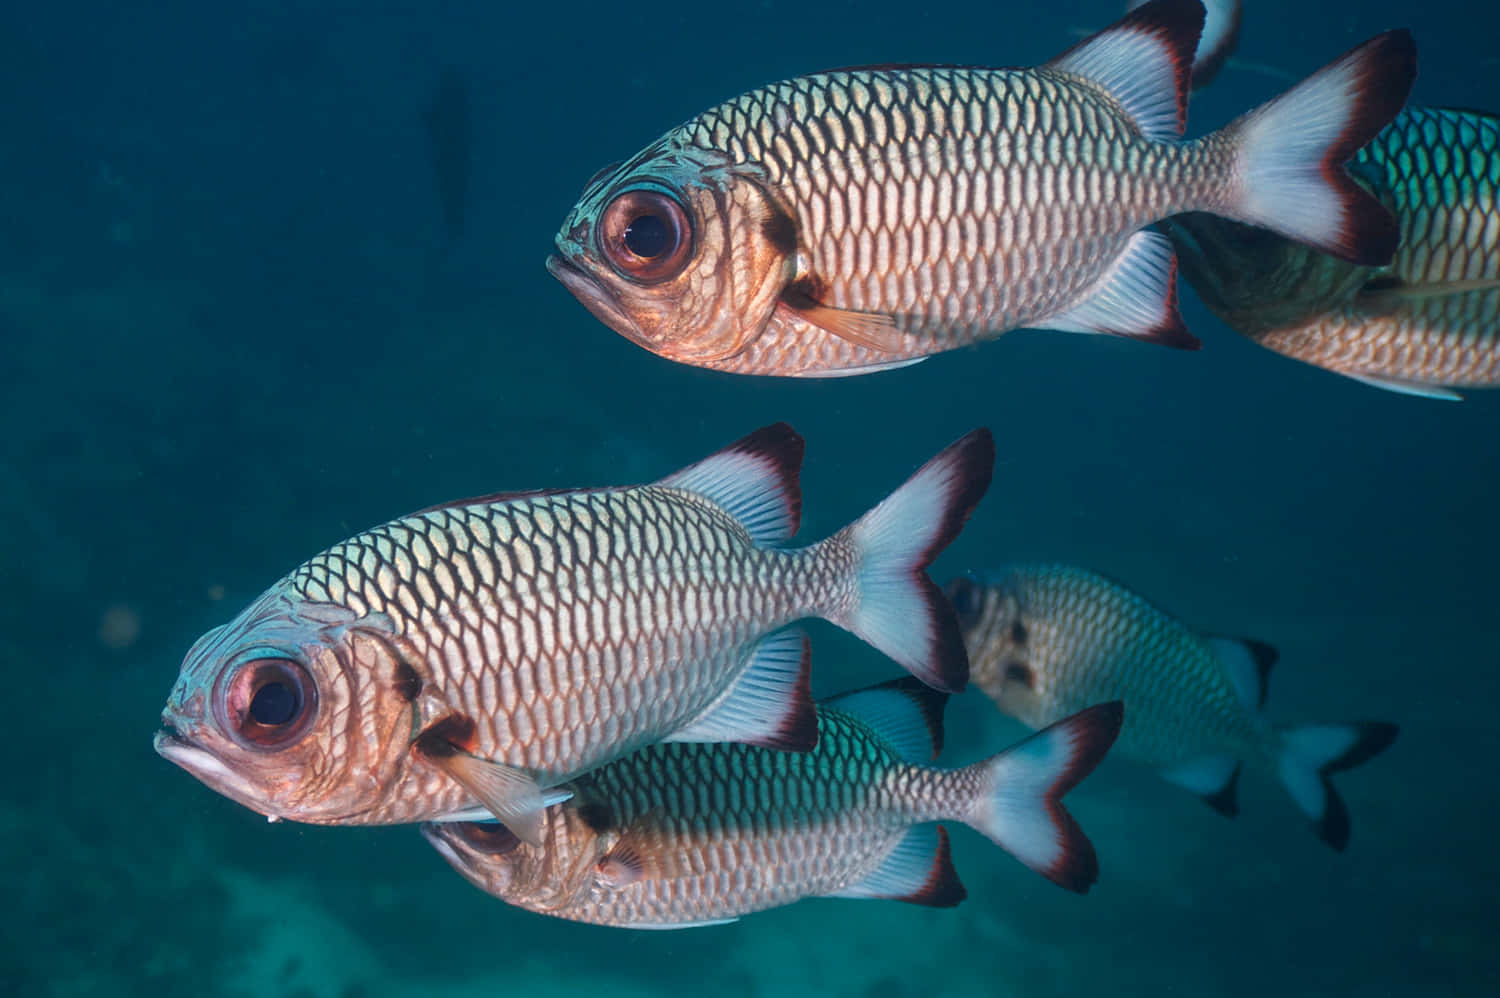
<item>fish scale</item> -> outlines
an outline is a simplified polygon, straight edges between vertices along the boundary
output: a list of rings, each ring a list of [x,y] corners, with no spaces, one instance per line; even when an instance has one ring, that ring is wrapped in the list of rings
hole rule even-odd
[[[975,340],[986,330],[1027,324],[1092,284],[1139,226],[1172,211],[1178,202],[1221,203],[1222,157],[1204,166],[1178,148],[1144,140],[1108,96],[1061,74],[1031,71],[913,68],[900,71],[865,70],[817,74],[753,91],[683,127],[675,141],[707,151],[725,149],[734,160],[764,163],[768,181],[788,197],[827,303],[857,311],[899,313],[898,325],[909,334],[936,338],[944,348]],[[1103,228],[1109,236],[1079,241],[1072,234]],[[993,246],[1006,246],[995,281]]]
[[[798,576],[805,589],[789,594],[779,563],[796,555],[746,549],[743,528],[722,512],[668,490],[648,488],[638,497],[620,493],[584,493],[430,511],[356,537],[311,560],[288,579],[293,591],[308,601],[344,603],[361,615],[383,615],[434,671],[424,680],[458,693],[449,703],[480,721],[477,754],[509,764],[549,772],[570,757],[586,769],[615,732],[605,729],[598,740],[583,740],[568,716],[627,719],[646,731],[707,707],[713,697],[693,692],[693,670],[644,670],[643,663],[663,658],[688,661],[719,655],[731,657],[758,632],[749,619],[788,619],[796,601],[832,606],[841,598],[831,572]],[[679,605],[668,607],[666,583],[688,586]],[[685,550],[696,553],[692,577],[677,555]],[[487,700],[482,683],[494,675],[499,697]],[[559,591],[573,590],[572,604],[558,603]],[[709,619],[724,622],[711,630],[700,626]]]

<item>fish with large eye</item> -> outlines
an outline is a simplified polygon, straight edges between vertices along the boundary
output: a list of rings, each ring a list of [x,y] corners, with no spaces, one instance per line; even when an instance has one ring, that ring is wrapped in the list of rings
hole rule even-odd
[[[299,738],[308,730],[316,716],[318,691],[307,671],[294,662],[284,659],[264,659],[249,662],[230,675],[221,701],[227,728],[247,747],[279,748]]]
[[[771,84],[704,111],[589,185],[561,226],[547,268],[603,323],[647,349],[671,360],[745,374],[831,377],[899,367],[1021,327],[1123,336],[1187,349],[1198,345],[1178,314],[1172,245],[1148,226],[1184,211],[1204,211],[1256,225],[1353,262],[1380,265],[1389,261],[1398,236],[1390,213],[1346,174],[1341,165],[1400,109],[1415,75],[1415,48],[1406,31],[1379,35],[1276,99],[1201,140],[1182,142],[1191,67],[1205,16],[1200,0],[1154,0],[1047,64],[1031,69],[898,66],[834,70]],[[1213,53],[1223,52],[1233,23],[1215,24]]]

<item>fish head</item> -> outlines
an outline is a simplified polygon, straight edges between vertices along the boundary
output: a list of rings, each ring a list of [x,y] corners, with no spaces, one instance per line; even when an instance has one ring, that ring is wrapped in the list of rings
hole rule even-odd
[[[162,727],[153,740],[157,752],[223,795],[269,817],[316,823],[363,823],[382,805],[409,760],[413,705],[419,682],[396,650],[398,638],[381,632],[383,623],[341,606],[307,602],[275,587],[230,622],[207,633],[190,648],[162,715]]]
[[[732,163],[720,153],[695,148],[679,149],[664,140],[620,167],[604,170],[592,181],[559,230],[547,267],[599,321],[653,353],[683,363],[706,365],[736,356],[763,332],[793,275],[796,253],[795,222],[771,195],[760,167]]]
[[[948,583],[944,590],[956,613],[970,662],[970,679],[992,699],[1003,713],[1024,721],[1039,713],[1039,672],[1044,664],[1035,660],[1035,624],[1027,616],[1022,587],[1007,573],[962,576]]]
[[[494,822],[472,821],[427,822],[420,827],[425,838],[464,879],[494,897],[530,910],[560,912],[597,897],[599,890],[599,866],[607,850],[608,839],[589,828],[567,804],[550,807],[543,817],[542,844],[536,847],[523,842],[504,825]]]

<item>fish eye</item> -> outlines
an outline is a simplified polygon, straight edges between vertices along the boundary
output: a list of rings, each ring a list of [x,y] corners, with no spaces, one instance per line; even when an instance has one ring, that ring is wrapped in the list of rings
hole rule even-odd
[[[945,593],[957,616],[961,627],[966,630],[975,625],[983,603],[980,587],[970,578],[960,577],[951,581],[945,589]]]
[[[692,245],[692,232],[686,209],[673,198],[657,191],[635,190],[618,195],[604,209],[598,231],[599,248],[610,263],[622,276],[642,283],[653,283],[669,279],[681,272],[689,257]]]
[[[272,750],[286,747],[305,734],[316,714],[317,702],[316,687],[307,671],[301,665],[286,659],[270,658],[250,661],[238,668],[229,680],[223,700],[223,715],[229,733],[246,748]]]
[[[492,822],[460,822],[452,826],[456,835],[477,852],[493,856],[505,855],[515,850],[520,844],[520,839],[503,824]]]

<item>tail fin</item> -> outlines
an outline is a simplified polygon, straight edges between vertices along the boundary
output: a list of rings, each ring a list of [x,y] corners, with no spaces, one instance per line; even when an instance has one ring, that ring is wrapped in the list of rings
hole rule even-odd
[[[1234,218],[1267,228],[1326,253],[1359,265],[1381,266],[1389,263],[1399,243],[1399,227],[1390,212],[1343,171],[1343,165],[1381,130],[1403,106],[1416,74],[1416,47],[1409,32],[1398,29],[1376,36],[1272,101],[1244,115],[1218,134],[1238,145],[1239,203],[1228,208]]]
[[[968,659],[956,618],[950,604],[924,570],[956,536],[989,486],[993,470],[994,444],[989,430],[977,428],[930,460],[893,494],[825,544],[854,549],[857,592],[853,609],[837,622],[882,651],[928,685],[944,692],[961,692],[968,680]]]
[[[1399,726],[1386,722],[1354,722],[1343,724],[1304,725],[1280,729],[1282,744],[1278,765],[1278,775],[1300,810],[1311,819],[1320,838],[1335,850],[1344,851],[1350,835],[1350,819],[1346,806],[1333,785],[1329,775],[1361,765],[1389,747],[1396,738]]]
[[[1090,842],[1060,799],[1095,768],[1117,737],[1123,720],[1123,706],[1118,700],[1088,708],[1050,726],[996,756],[969,768],[980,773],[982,791],[967,821],[1030,868],[1071,891],[1085,894],[1098,877],[1097,857]]]

